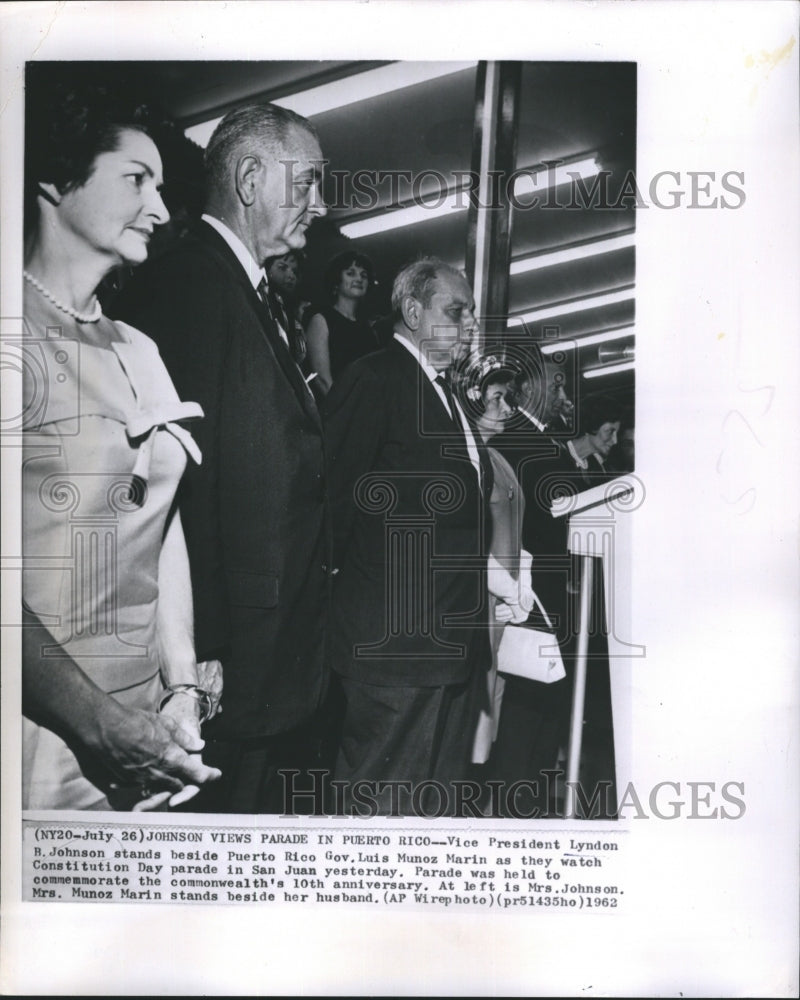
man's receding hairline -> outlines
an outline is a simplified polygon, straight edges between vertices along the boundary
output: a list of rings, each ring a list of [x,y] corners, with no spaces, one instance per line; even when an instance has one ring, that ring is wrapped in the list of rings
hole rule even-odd
[[[321,156],[312,158],[318,160],[322,160],[322,153],[319,141],[315,133],[309,128],[303,125],[296,123],[290,123],[287,128],[284,136],[276,141],[276,145],[285,151],[295,136],[301,137],[301,141],[307,141],[309,145],[314,146],[319,152]]]
[[[447,293],[439,287],[443,278],[448,277],[452,279],[457,279],[465,285],[468,291],[468,295],[464,299],[465,304],[469,304],[470,299],[473,293],[465,277],[457,270],[448,264],[444,264],[433,277],[434,286],[431,292],[431,298],[438,293]],[[451,294],[455,297],[460,293],[453,290]]]

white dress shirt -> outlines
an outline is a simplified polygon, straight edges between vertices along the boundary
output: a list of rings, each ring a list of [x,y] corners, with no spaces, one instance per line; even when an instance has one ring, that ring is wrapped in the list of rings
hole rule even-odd
[[[523,407],[519,407],[519,412],[523,414],[540,432],[544,433],[547,429],[545,424],[544,424],[535,416]]]
[[[245,245],[233,231],[224,223],[218,219],[208,214],[203,214],[201,219],[215,229],[228,245],[247,274],[253,288],[257,289],[263,278],[266,283],[267,279],[264,269],[258,265]]]
[[[446,410],[450,414],[450,406],[443,388],[436,380],[440,374],[437,370],[430,366],[421,350],[405,337],[395,332],[394,337],[415,359],[431,382]],[[480,458],[476,442],[468,421],[454,393],[453,402],[464,432],[469,458],[476,471],[480,484],[482,473]]]
[[[572,440],[568,440],[566,443],[567,448],[577,467],[583,470],[588,470],[589,466],[587,459],[578,456],[574,448]]]
[[[248,249],[235,233],[224,223],[211,215],[203,214],[201,218],[219,233],[230,248],[245,271],[255,291],[263,281],[268,290],[268,280],[263,267],[259,267]],[[288,347],[289,346],[288,335],[278,320],[274,317],[279,334]]]

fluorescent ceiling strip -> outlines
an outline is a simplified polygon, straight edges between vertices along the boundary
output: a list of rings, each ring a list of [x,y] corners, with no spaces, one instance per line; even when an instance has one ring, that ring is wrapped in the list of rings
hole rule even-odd
[[[396,62],[359,73],[293,94],[274,99],[271,103],[294,111],[306,117],[310,117],[412,86],[473,68],[477,65],[476,61],[463,62]],[[185,129],[185,134],[204,149],[214,129],[221,119],[221,116],[209,121],[203,122]]]
[[[355,239],[428,221],[454,212],[467,210],[468,204],[468,197],[458,189],[448,194],[444,198],[438,196],[430,201],[417,204],[365,219],[345,224],[340,227],[341,234],[351,239]]]
[[[601,377],[607,375],[623,372],[634,368],[634,361],[627,361],[619,363],[604,366],[590,369],[583,372],[583,377],[588,379]]]
[[[596,158],[592,156],[564,163],[550,168],[546,167],[522,173],[515,179],[514,193],[515,197],[519,198],[524,195],[534,195],[550,188],[554,188],[574,181],[578,178],[585,180],[595,176],[599,173],[600,168]],[[542,178],[548,180],[547,184],[542,184]]]
[[[352,239],[365,237],[434,219],[453,212],[467,211],[470,201],[466,189],[461,188],[450,192],[443,197],[441,193],[429,200],[340,225],[341,234]],[[600,170],[595,158],[586,158],[553,170],[541,168],[519,177],[515,182],[515,196],[521,185],[528,192],[548,190],[548,185],[538,186],[541,181],[552,180],[555,187],[565,183],[572,183],[573,177],[567,172],[576,173],[585,179],[595,175]]]
[[[510,264],[509,274],[514,275],[524,273],[539,269],[613,252],[635,246],[635,232],[625,234],[551,251],[541,253],[525,258],[514,260]]]
[[[509,317],[508,327],[519,326],[528,321],[572,314],[617,303],[631,300],[635,298],[635,289],[631,287],[589,297],[565,302],[530,311],[521,315]]]
[[[634,336],[634,326],[629,326],[600,332],[586,336],[578,336],[561,341],[555,341],[541,345],[541,353],[547,355],[562,351],[594,345]]]

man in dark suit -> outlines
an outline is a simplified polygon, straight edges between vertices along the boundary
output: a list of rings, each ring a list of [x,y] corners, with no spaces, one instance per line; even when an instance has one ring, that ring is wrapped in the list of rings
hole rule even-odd
[[[620,420],[615,402],[604,397],[585,400],[578,410],[578,437],[565,439],[549,431],[563,425],[563,416],[573,417],[572,404],[566,405],[558,367],[535,358],[530,369],[541,373],[539,387],[522,388],[519,420],[490,441],[514,467],[525,499],[522,533],[522,546],[533,555],[531,585],[553,622],[568,673],[567,679],[548,685],[518,677],[507,677],[501,718],[491,760],[490,778],[508,781],[538,780],[538,793],[522,809],[536,808],[544,815],[551,806],[554,779],[545,772],[556,769],[560,747],[564,749],[570,704],[572,664],[578,627],[578,573],[575,559],[568,550],[568,517],[553,518],[549,510],[555,497],[574,495],[611,478],[602,464],[615,440]],[[540,400],[537,410],[542,419],[532,419],[524,400]],[[543,623],[534,615],[531,623],[541,628]],[[595,608],[593,621],[603,620]],[[601,671],[593,671],[595,687]],[[601,600],[600,589],[596,588],[597,603]]]
[[[511,462],[517,474],[526,502],[522,531],[523,547],[533,555],[532,586],[552,616],[557,616],[559,636],[564,641],[574,634],[574,621],[571,617],[568,598],[569,590],[570,558],[567,544],[568,517],[553,518],[549,510],[556,496],[578,493],[613,477],[605,467],[605,461],[616,440],[620,425],[620,409],[613,399],[598,395],[584,399],[578,411],[578,436],[565,438],[549,429],[558,426],[563,403],[545,407],[544,413],[550,420],[541,429],[528,425],[507,428],[490,442]],[[551,386],[559,393],[557,377],[547,381],[546,399],[551,400]]]
[[[393,340],[384,348],[353,363],[329,394],[327,423],[337,572],[334,583],[333,667],[340,676],[346,704],[341,744],[335,775],[344,790],[340,806],[346,814],[365,814],[358,801],[375,802],[380,811],[398,814],[454,811],[457,794],[452,783],[466,776],[477,715],[479,683],[489,662],[485,596],[486,516],[492,481],[489,463],[451,389],[447,374],[454,357],[477,332],[472,291],[462,275],[434,258],[404,267],[394,282],[392,301],[395,317]]]
[[[560,632],[566,625],[566,586],[568,565],[565,519],[555,520],[549,515],[550,494],[565,468],[569,472],[566,441],[573,433],[574,405],[567,395],[564,367],[550,356],[544,355],[536,342],[525,342],[520,348],[520,371],[514,381],[518,410],[506,423],[501,433],[490,440],[490,445],[502,454],[513,468],[522,488],[525,504],[522,538],[523,547],[533,555],[532,586],[552,618],[557,619]]]
[[[568,398],[565,371],[557,352],[555,356],[543,354],[536,342],[525,342],[523,352],[525,357],[515,383],[518,399],[517,415],[504,432],[506,439],[526,430],[546,434],[561,439],[573,433],[574,403]]]
[[[304,246],[307,226],[326,212],[320,193],[322,154],[312,125],[298,115],[271,105],[253,105],[230,112],[215,129],[206,151],[207,213],[170,251],[139,271],[120,297],[114,312],[154,338],[182,399],[200,402],[206,417],[192,430],[203,454],[202,464],[185,476],[180,501],[190,557],[195,611],[195,647],[198,660],[220,659],[225,674],[221,713],[205,727],[206,757],[223,771],[216,788],[195,798],[192,809],[213,812],[282,812],[280,767],[303,767],[313,742],[310,721],[322,702],[326,685],[324,651],[329,599],[330,533],[326,494],[322,427],[315,402],[272,314],[263,266],[265,259]]]

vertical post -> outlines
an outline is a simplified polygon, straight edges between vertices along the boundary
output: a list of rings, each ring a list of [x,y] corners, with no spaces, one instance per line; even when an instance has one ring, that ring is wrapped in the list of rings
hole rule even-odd
[[[508,306],[511,218],[510,180],[516,167],[516,137],[522,64],[516,62],[479,62],[476,84],[474,131],[471,171],[478,177],[477,197],[471,197],[468,219],[466,270],[475,295],[476,312],[481,321],[484,341],[490,345],[501,341],[505,330]]]
[[[571,714],[567,770],[565,813],[566,818],[577,818],[577,796],[576,789],[579,778],[586,685],[590,613],[593,587],[593,557],[588,555],[583,555],[581,560],[582,564],[580,595],[580,619]]]

